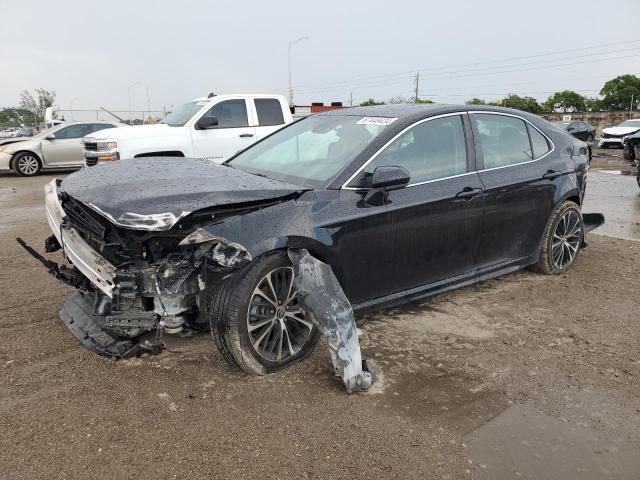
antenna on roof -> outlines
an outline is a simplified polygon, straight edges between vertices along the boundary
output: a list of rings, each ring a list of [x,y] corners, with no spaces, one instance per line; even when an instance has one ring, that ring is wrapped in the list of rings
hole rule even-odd
[[[207,98],[211,98],[215,96],[215,93],[212,92],[208,94]]]

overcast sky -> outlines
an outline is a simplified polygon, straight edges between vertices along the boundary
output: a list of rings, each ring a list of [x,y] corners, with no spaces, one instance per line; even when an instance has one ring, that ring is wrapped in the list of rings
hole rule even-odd
[[[593,97],[606,80],[623,73],[640,74],[640,13],[637,0],[564,2],[559,0],[513,1],[484,0],[479,2],[378,0],[354,1],[204,1],[66,1],[0,0],[0,106],[17,106],[20,90],[41,87],[56,91],[59,108],[96,108],[100,105],[116,110],[128,110],[128,86],[138,82],[148,85],[151,109],[162,109],[208,93],[274,92],[286,94],[288,42],[303,36],[310,37],[293,48],[293,79],[296,103],[341,101],[375,99],[413,95],[415,73],[420,70],[420,93],[437,102],[462,103],[473,95],[492,100],[510,92],[544,99],[555,90],[573,89]],[[131,89],[133,109],[146,108],[145,86],[139,84]]]

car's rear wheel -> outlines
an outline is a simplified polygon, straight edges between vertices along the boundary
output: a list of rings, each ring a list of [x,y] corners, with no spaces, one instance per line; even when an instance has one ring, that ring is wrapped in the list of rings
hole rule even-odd
[[[559,274],[568,271],[574,264],[581,247],[584,235],[584,229],[582,215],[579,207],[574,201],[565,201],[556,208],[550,217],[544,232],[540,257],[536,266],[538,271],[547,274]]]
[[[279,371],[307,357],[313,350],[318,341],[320,333],[301,308],[297,298],[295,276],[287,255],[283,252],[276,252],[258,258],[234,275],[225,279],[215,287],[210,308],[211,331],[215,342],[227,362],[252,375],[262,375]]]
[[[14,157],[13,162],[13,167],[17,174],[21,176],[35,176],[40,172],[41,168],[41,163],[39,158],[34,154],[30,152],[20,152]]]

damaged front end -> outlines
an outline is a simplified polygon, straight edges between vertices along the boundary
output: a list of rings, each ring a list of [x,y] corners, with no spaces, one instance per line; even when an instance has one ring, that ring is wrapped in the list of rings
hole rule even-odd
[[[60,316],[77,339],[88,348],[99,354],[112,357],[123,357],[141,349],[154,350],[151,344],[137,345],[133,340],[143,333],[154,330],[160,333],[177,333],[185,330],[203,330],[208,328],[208,319],[202,314],[207,301],[207,286],[214,285],[226,275],[251,261],[251,255],[243,246],[212,235],[198,227],[197,215],[194,220],[167,231],[153,232],[119,228],[82,203],[60,191],[60,181],[54,180],[45,187],[46,216],[54,234],[44,243],[48,252],[61,249],[74,268],[65,268],[47,260],[40,259],[54,276],[80,290],[63,305]],[[212,214],[202,216],[210,222]]]

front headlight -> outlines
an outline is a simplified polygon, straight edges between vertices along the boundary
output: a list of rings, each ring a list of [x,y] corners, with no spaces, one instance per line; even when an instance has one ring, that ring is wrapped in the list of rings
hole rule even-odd
[[[118,142],[114,140],[108,140],[106,141],[98,141],[97,144],[97,151],[101,152],[104,151],[109,151],[116,150],[118,147]]]

